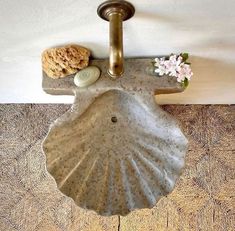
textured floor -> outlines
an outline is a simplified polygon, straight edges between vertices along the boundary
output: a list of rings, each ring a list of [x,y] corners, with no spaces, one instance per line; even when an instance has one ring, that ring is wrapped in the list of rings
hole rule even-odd
[[[167,198],[162,198],[155,208],[136,211],[125,217],[114,216],[109,218],[99,216],[92,212],[83,210],[74,205],[73,201],[60,193],[57,189],[53,179],[48,175],[42,174],[45,162],[45,157],[41,151],[40,145],[48,130],[49,124],[66,111],[70,107],[66,105],[0,105],[0,230],[16,230],[69,231],[78,230],[101,231],[105,230],[110,231],[114,230],[129,231],[160,231],[164,230],[181,231],[188,230],[235,231],[235,195],[234,191],[235,185],[235,106],[164,106],[163,108],[172,114],[181,122],[183,130],[190,142],[189,150],[186,159],[186,168],[175,189]]]

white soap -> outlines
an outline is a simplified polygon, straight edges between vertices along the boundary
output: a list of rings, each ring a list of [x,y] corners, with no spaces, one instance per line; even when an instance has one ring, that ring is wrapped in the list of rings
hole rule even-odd
[[[80,71],[75,75],[74,80],[74,84],[79,87],[85,87],[90,85],[97,81],[100,75],[100,69],[98,67],[94,66],[90,66]]]

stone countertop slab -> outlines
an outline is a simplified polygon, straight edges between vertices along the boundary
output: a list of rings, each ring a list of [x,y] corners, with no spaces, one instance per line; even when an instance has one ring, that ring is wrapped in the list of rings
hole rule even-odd
[[[90,86],[82,88],[79,88],[74,85],[73,80],[74,75],[64,78],[54,80],[56,79],[49,78],[43,71],[43,78],[42,87],[45,92],[56,95],[56,94],[67,95],[74,95],[78,92],[81,93],[86,91],[93,92],[104,92],[110,90],[121,90],[147,93],[152,94],[165,94],[181,92],[185,89],[181,85],[181,84],[177,82],[175,77],[165,76],[159,77],[152,74],[153,63],[154,59],[148,58],[143,58],[141,59],[126,59],[124,62],[124,73],[122,77],[116,79],[112,79],[107,73],[108,67],[108,60],[91,60],[89,65],[93,65],[98,67],[101,71],[101,76],[97,82]]]

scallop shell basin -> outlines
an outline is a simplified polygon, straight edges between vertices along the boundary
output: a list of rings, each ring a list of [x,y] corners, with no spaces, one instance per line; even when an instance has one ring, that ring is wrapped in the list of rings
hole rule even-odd
[[[148,106],[148,102],[144,103],[133,95],[122,91],[110,90],[96,98],[81,111],[74,105],[71,110],[66,113],[53,124],[43,144],[43,149],[47,157],[47,166],[48,170],[56,180],[59,189],[66,195],[72,198],[79,207],[96,211],[99,215],[125,215],[133,210],[143,208],[152,208],[161,197],[171,192],[184,167],[184,158],[187,148],[187,140],[174,119],[156,104]]]

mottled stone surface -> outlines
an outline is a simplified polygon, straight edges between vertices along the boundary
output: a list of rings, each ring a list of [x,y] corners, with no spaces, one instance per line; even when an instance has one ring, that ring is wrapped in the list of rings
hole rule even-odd
[[[90,65],[97,66],[101,71],[101,75],[98,81],[94,84],[90,86],[83,88],[78,89],[75,85],[73,79],[74,79],[74,75],[69,76],[68,78],[55,80],[47,77],[46,73],[43,71],[43,79],[42,86],[44,91],[50,94],[73,95],[86,93],[88,90],[90,97],[97,94],[101,94],[110,90],[119,90],[138,93],[158,94],[167,93],[181,92],[184,90],[181,85],[181,84],[177,82],[175,77],[165,76],[160,77],[152,75],[153,69],[153,59],[149,58],[141,59],[126,59],[124,63],[124,72],[123,76],[115,80],[110,77],[107,72],[109,63],[107,59],[93,60],[90,61]]]
[[[76,203],[83,208],[91,209],[102,215],[125,215],[136,209],[143,208],[152,208],[162,196],[166,195],[173,190],[175,183],[182,171],[184,164],[184,158],[187,148],[187,141],[172,117],[163,112],[155,102],[155,92],[160,93],[178,92],[184,90],[174,77],[157,77],[150,72],[152,65],[151,59],[128,59],[125,63],[125,71],[123,76],[115,80],[109,77],[107,73],[107,60],[93,60],[92,65],[98,66],[101,70],[101,76],[94,84],[84,88],[78,88],[71,82],[72,78],[66,81],[52,81],[44,75],[43,86],[44,90],[52,94],[60,93],[64,94],[69,92],[75,94],[75,100],[71,110],[56,121],[53,125],[43,145],[43,149],[47,157],[47,166],[50,173],[54,176],[59,188],[64,194],[73,198]]]
[[[228,106],[172,105],[162,107],[181,122],[182,129],[189,140],[189,147],[186,157],[186,166],[184,172],[172,193],[167,197],[162,198],[154,209],[145,209],[134,212],[118,220],[118,216],[108,217],[99,216],[92,212],[81,209],[65,196],[61,194],[51,176],[47,175],[40,177],[41,169],[44,169],[46,159],[41,150],[41,144],[51,123],[69,109],[70,105],[19,105],[0,105],[0,139],[0,230],[10,231],[14,230],[31,231],[37,230],[50,231],[111,231],[120,230],[124,231],[163,230],[197,231],[202,230],[234,231],[235,221],[234,213],[235,209],[234,199],[235,147],[235,128],[235,106]]]
[[[162,196],[166,195],[173,190],[175,183],[182,171],[187,145],[187,141],[172,117],[165,113],[154,101],[154,96],[137,95],[115,90],[111,90],[99,96],[89,105],[86,101],[90,97],[85,95],[75,99],[72,109],[61,117],[57,119],[51,128],[43,144],[43,149],[47,158],[47,168],[55,179],[59,188],[64,194],[73,198],[76,203],[83,208],[91,209],[102,215],[125,215],[134,209],[145,208],[152,208]]]

